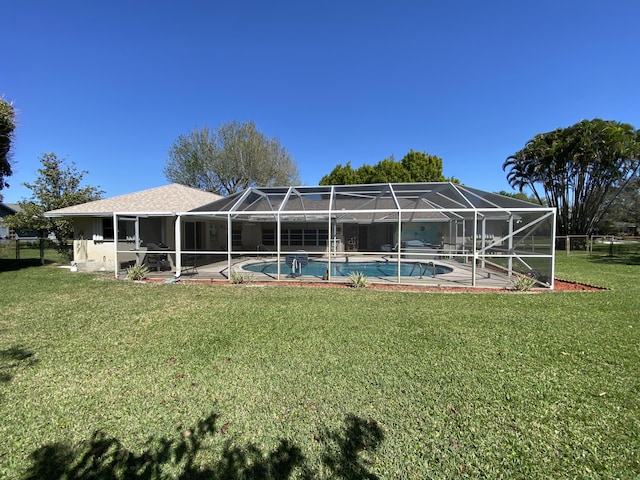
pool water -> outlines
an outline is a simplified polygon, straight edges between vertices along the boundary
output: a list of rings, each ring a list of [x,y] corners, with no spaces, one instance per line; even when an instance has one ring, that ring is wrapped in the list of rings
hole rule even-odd
[[[331,276],[348,276],[353,272],[361,272],[370,277],[374,277],[397,276],[398,266],[397,262],[331,262]],[[417,277],[424,276],[433,276],[435,267],[435,274],[440,275],[452,272],[452,268],[446,266],[429,263],[400,263],[400,275]],[[273,275],[277,275],[277,262],[259,262],[245,265],[241,268],[248,271]],[[317,261],[310,260],[308,264],[302,268],[302,275],[316,276],[321,278],[327,271],[327,262]],[[281,275],[292,274],[292,268],[282,261],[280,267],[280,271]]]

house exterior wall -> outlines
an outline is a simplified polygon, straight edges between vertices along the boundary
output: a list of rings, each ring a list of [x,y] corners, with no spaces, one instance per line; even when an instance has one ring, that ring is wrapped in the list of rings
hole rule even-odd
[[[73,220],[74,229],[73,250],[73,262],[77,264],[79,270],[86,271],[114,271],[114,239],[102,239],[102,218],[78,217]],[[175,249],[174,234],[174,225],[173,218],[157,217],[140,219],[140,245],[136,253],[134,239],[118,240],[118,269],[125,264],[138,261],[143,264],[146,254],[146,242],[157,243],[165,243],[171,249]],[[129,232],[133,227],[127,227],[127,237],[130,237]]]

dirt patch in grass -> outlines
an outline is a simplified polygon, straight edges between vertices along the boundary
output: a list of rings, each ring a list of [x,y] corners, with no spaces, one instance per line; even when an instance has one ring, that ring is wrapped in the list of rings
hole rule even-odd
[[[554,283],[554,287],[555,291],[599,291],[608,290],[607,288],[590,285],[577,282],[574,282],[556,279]]]

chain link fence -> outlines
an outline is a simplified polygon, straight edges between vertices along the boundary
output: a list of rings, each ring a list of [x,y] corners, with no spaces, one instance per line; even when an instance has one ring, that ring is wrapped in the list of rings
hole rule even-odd
[[[626,236],[598,236],[576,235],[571,235],[562,237],[556,237],[556,255],[564,253],[568,255],[605,256],[616,257],[640,257],[640,237]]]
[[[0,261],[22,261],[26,263],[38,263],[42,264],[53,263],[70,263],[72,254],[71,245],[60,247],[57,242],[47,238],[29,238],[27,239],[0,239]]]

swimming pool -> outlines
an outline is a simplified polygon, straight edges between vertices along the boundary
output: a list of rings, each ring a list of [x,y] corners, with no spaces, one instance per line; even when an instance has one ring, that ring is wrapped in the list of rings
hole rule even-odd
[[[368,262],[331,262],[331,276],[348,276],[353,272],[361,272],[370,277],[392,277],[398,274],[398,264],[394,262],[381,262],[372,261]],[[424,276],[433,276],[435,267],[435,274],[440,275],[452,272],[452,268],[438,264],[413,262],[413,263],[400,263],[400,275],[417,277]],[[310,260],[306,266],[302,267],[301,274],[322,278],[327,271],[328,262]],[[243,269],[247,271],[272,275],[277,275],[277,262],[259,262],[243,265]],[[292,267],[281,261],[280,266],[281,275],[293,274]]]

